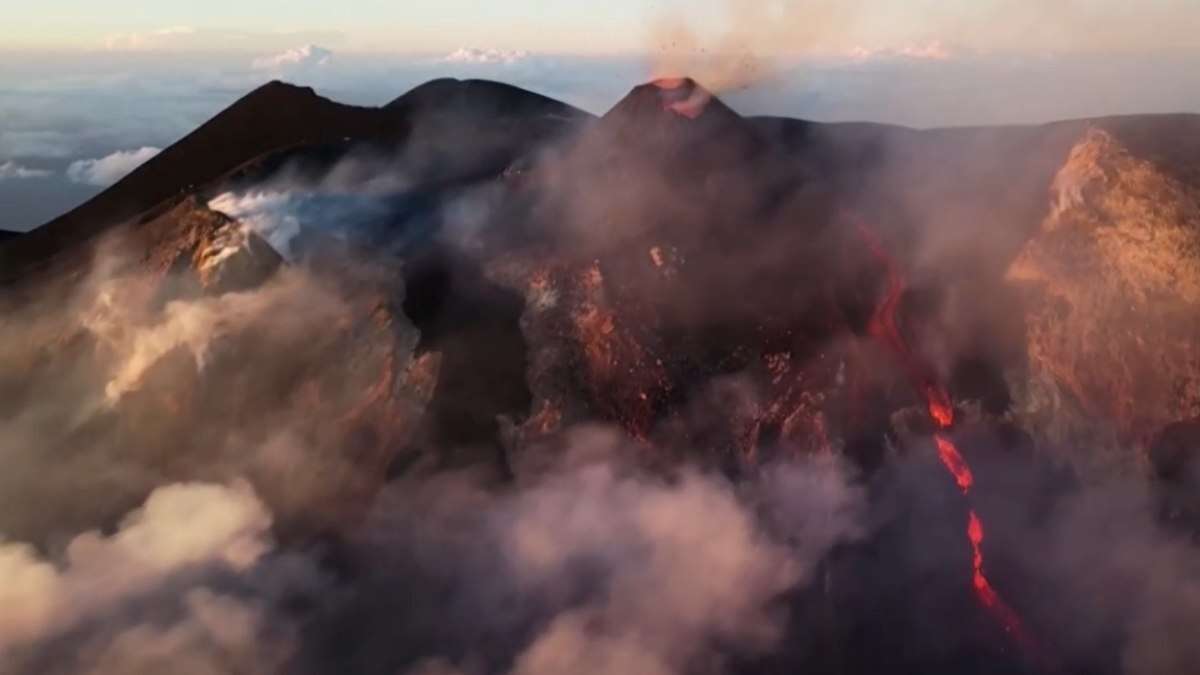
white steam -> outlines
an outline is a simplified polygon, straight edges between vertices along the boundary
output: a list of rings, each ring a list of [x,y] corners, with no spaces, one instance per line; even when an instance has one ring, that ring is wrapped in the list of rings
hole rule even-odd
[[[91,675],[123,675],[173,672],[194,675],[223,675],[234,672],[262,675],[282,671],[293,649],[287,641],[262,637],[271,633],[271,618],[262,606],[202,589],[188,591],[183,600],[184,615],[169,625],[147,623],[132,626],[103,641],[98,641],[87,652],[85,669],[79,671]]]
[[[369,158],[350,157],[340,161],[322,177],[318,184],[309,185],[286,170],[273,180],[247,191],[230,191],[219,194],[207,203],[208,207],[238,221],[264,239],[285,258],[293,258],[293,241],[306,228],[316,229],[335,234],[342,230],[367,229],[378,220],[386,217],[390,210],[380,201],[384,196],[398,194],[411,187],[411,183],[402,167],[388,161]]]
[[[222,194],[209,201],[208,207],[237,220],[263,238],[277,251],[285,257],[291,258],[291,241],[300,233],[301,225],[298,216],[291,208],[293,198],[290,192],[271,192],[264,191],[242,194],[227,192]]]
[[[312,44],[286,50],[276,54],[255,59],[252,64],[255,69],[264,70],[299,69],[310,68],[327,65],[332,61],[333,51]]]
[[[270,546],[268,534],[272,518],[247,483],[238,481],[228,486],[205,484],[176,484],[154,490],[141,508],[127,515],[117,532],[108,537],[95,530],[78,535],[69,543],[60,562],[41,558],[30,544],[0,541],[0,621],[0,657],[12,649],[53,638],[86,621],[105,621],[121,611],[124,604],[160,587],[173,576],[193,568],[220,568],[236,572],[248,570]],[[211,605],[212,595],[189,599],[190,604]]]
[[[842,464],[824,458],[770,467],[769,473],[779,476],[741,489],[721,476],[686,467],[669,479],[635,469],[614,454],[619,441],[607,432],[576,432],[561,465],[515,494],[497,498],[471,492],[467,484],[442,481],[410,491],[394,512],[421,512],[430,536],[438,540],[457,530],[449,558],[458,561],[498,554],[503,564],[489,566],[503,575],[485,583],[492,588],[510,588],[526,608],[532,608],[540,628],[520,646],[511,670],[512,675],[660,673],[690,673],[699,662],[716,668],[729,654],[755,655],[775,647],[783,632],[787,614],[779,600],[808,582],[818,562],[837,544],[863,535],[863,493],[850,482]],[[412,673],[472,671],[469,661],[455,664],[450,654],[433,654]],[[480,590],[479,611],[490,613],[489,592]],[[462,530],[462,520],[480,517],[479,530]],[[446,544],[434,545],[415,535],[425,550],[445,550]],[[469,574],[470,563],[453,574]],[[789,493],[808,488],[804,498]]]
[[[113,184],[162,151],[158,148],[146,146],[133,150],[117,151],[98,159],[83,159],[72,162],[66,170],[66,176],[71,182],[103,187]]]
[[[168,353],[180,346],[188,350],[199,368],[203,368],[212,344],[223,337],[240,335],[251,326],[258,325],[266,332],[284,336],[300,330],[302,325],[333,325],[345,310],[342,303],[314,284],[303,274],[286,271],[262,287],[253,290],[167,303],[160,317],[148,323],[141,322],[128,311],[128,304],[121,302],[125,289],[120,283],[105,284],[97,294],[94,305],[84,318],[84,325],[106,345],[116,357],[117,365],[105,388],[105,397],[110,404],[119,401],[123,395],[137,387],[146,372]]]

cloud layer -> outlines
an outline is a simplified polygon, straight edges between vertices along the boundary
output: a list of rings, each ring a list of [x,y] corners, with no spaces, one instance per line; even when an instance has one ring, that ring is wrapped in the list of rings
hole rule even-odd
[[[15,179],[19,179],[38,178],[50,176],[52,172],[48,170],[29,168],[10,160],[6,162],[0,163],[0,181]]]
[[[161,152],[160,148],[146,146],[133,150],[117,151],[100,158],[76,160],[69,165],[66,171],[66,175],[71,182],[97,186],[107,186],[113,184],[138,167]]]
[[[529,52],[522,50],[508,50],[465,48],[460,48],[444,57],[444,61],[450,63],[485,64],[513,64],[526,59],[530,56]]]
[[[266,70],[291,68],[296,69],[310,68],[329,64],[333,57],[333,51],[314,45],[310,44],[304,46],[287,50],[270,56],[255,59],[252,64],[255,69]]]
[[[956,57],[958,52],[939,40],[931,40],[926,42],[916,43],[895,47],[870,48],[859,46],[850,51],[849,56],[856,60],[885,59],[903,59],[931,61],[946,61]]]
[[[105,48],[109,50],[147,50],[160,49],[170,45],[172,41],[189,36],[195,35],[196,29],[190,26],[178,25],[166,27],[145,33],[126,33],[109,35],[105,40]]]
[[[0,661],[6,662],[5,673],[46,668],[50,672],[85,672],[105,675],[187,664],[187,672],[219,673],[231,662],[263,663],[259,655],[269,653],[256,642],[262,629],[255,608],[213,589],[215,576],[247,574],[270,548],[271,517],[245,481],[228,485],[189,483],[164,486],[151,493],[142,507],[128,514],[113,535],[92,531],[73,537],[59,560],[44,559],[28,544],[0,541],[0,601],[5,609],[0,620]],[[64,650],[60,658],[46,660],[37,646],[56,643]],[[137,608],[166,610],[171,619],[154,622]],[[238,651],[253,658],[235,658]]]
[[[250,50],[283,50],[297,44],[306,44],[314,42],[329,42],[343,39],[339,31],[321,30],[287,31],[280,30],[256,31],[228,28],[206,28],[187,25],[168,25],[154,30],[110,34],[102,40],[104,50],[115,53],[140,53],[154,51],[162,53],[191,51],[212,53],[223,50],[230,50],[235,53],[244,54]]]

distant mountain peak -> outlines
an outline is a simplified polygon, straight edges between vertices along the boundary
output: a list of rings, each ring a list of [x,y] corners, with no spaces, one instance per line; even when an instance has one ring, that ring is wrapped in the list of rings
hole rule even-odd
[[[309,97],[319,97],[311,86],[304,86],[294,84],[277,79],[273,79],[250,92],[245,98],[266,95],[299,95]]]
[[[754,153],[759,149],[760,140],[753,125],[689,76],[658,79],[636,87],[603,116],[598,125],[600,138],[616,147],[633,148],[669,160],[680,152],[695,154],[697,160],[707,157],[717,162],[724,162]]]

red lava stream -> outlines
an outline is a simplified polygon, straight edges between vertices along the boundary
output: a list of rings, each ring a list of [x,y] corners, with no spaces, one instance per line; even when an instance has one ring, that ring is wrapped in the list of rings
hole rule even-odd
[[[912,352],[898,327],[896,316],[906,282],[875,233],[860,222],[858,226],[859,234],[872,255],[886,271],[887,284],[884,296],[876,307],[868,325],[868,332],[896,354],[908,375],[926,403],[929,415],[937,430],[933,436],[940,461],[952,476],[965,497],[969,497],[974,480],[971,468],[954,443],[945,433],[954,423],[954,410],[946,388],[939,384],[929,368]],[[983,550],[984,524],[974,509],[968,511],[967,536],[972,550],[973,588],[977,600],[993,617],[1010,637],[1030,656],[1036,656],[1035,644],[1024,628],[1020,617],[1000,596],[986,576]]]

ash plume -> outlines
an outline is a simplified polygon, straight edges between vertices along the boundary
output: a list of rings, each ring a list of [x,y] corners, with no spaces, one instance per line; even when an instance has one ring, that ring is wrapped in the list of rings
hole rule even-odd
[[[803,54],[842,34],[858,11],[854,2],[830,2],[823,0],[779,3],[766,0],[753,0],[749,2],[717,2],[725,11],[713,35],[694,24],[682,11],[666,12],[656,17],[651,29],[651,52],[654,56],[650,75],[654,78],[692,76],[716,93],[745,88],[772,79],[780,65],[780,59]]]

